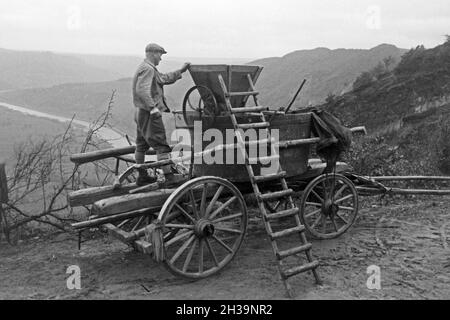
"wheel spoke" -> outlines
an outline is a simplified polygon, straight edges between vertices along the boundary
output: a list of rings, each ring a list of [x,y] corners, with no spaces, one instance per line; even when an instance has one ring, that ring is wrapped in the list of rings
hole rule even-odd
[[[338,213],[336,213],[336,216],[342,220],[345,224],[346,225],[348,225],[348,222]]]
[[[195,219],[199,219],[199,215],[196,205],[195,197],[192,189],[190,190],[189,191],[190,198],[191,200],[191,204],[194,214],[194,216],[197,218]]]
[[[208,218],[209,214],[213,208],[216,202],[224,188],[225,187],[221,185],[216,192],[213,198],[208,206],[206,210],[205,217],[206,218]]]
[[[305,214],[305,218],[308,218],[315,215],[316,214],[321,212],[321,209],[319,209],[314,211],[310,213],[309,212],[306,216]]]
[[[326,234],[327,228],[327,216],[323,215],[322,216],[322,233],[325,234]]]
[[[319,223],[322,219],[322,214],[318,216],[314,222],[312,226],[311,224],[311,229],[315,229],[315,228]]]
[[[146,216],[141,216],[136,224],[136,226],[135,224],[131,231],[135,231],[138,226],[140,225],[145,217]]]
[[[190,220],[191,220],[191,222],[195,223],[196,221],[193,217],[186,212],[177,202],[175,205],[180,212]]]
[[[338,200],[334,201],[335,205],[336,204],[346,201],[345,200],[351,199],[349,198],[353,198],[353,194],[349,194],[351,195],[348,195]]]
[[[192,246],[189,251],[184,264],[183,267],[183,272],[186,272],[192,259],[194,253],[198,240],[199,239],[195,239],[194,244],[193,242]]]
[[[213,258],[215,264],[218,268],[219,264],[216,256],[208,239],[209,238],[204,238],[205,241],[208,249]]]
[[[128,219],[121,222],[121,223],[116,226],[119,228],[120,228],[131,220],[132,219]]]
[[[220,239],[214,235],[213,236],[212,235],[213,239],[217,241],[221,246],[225,248],[228,252],[233,253],[233,250]]]
[[[335,193],[334,198],[335,199],[339,197],[340,197],[340,196],[344,190],[348,187],[345,183],[339,190]]]
[[[322,180],[322,184],[324,193],[324,199],[328,199],[328,194],[327,189],[328,187],[326,181],[328,180],[324,180],[323,182]],[[322,201],[323,202],[324,202],[323,198]]]
[[[212,213],[210,217],[207,218],[209,219],[213,219],[221,212],[233,202],[238,198],[235,196],[234,196],[231,198],[226,202],[220,206],[217,210]]]
[[[349,211],[353,211],[356,209],[352,207],[339,206],[339,210]]]
[[[191,230],[183,233],[182,233],[170,240],[166,243],[166,247],[168,247],[170,246],[176,242],[181,240],[193,234],[193,230],[192,232]]]
[[[214,229],[221,231],[231,233],[238,234],[242,234],[242,231],[228,228],[221,227],[217,227]]]
[[[202,273],[204,268],[204,262],[203,260],[204,256],[204,242],[202,237],[199,241],[199,273]]]
[[[318,207],[322,207],[322,204],[313,202],[306,202],[306,205],[314,206]]]
[[[322,204],[324,201],[322,197],[318,195],[318,193],[316,191],[312,190],[310,191],[315,195],[318,200],[319,198],[319,200]]]
[[[339,232],[339,229],[335,220],[333,216],[331,216],[330,219],[332,222],[334,228],[336,232]]]
[[[200,216],[205,216],[206,209],[206,205],[207,191],[208,183],[205,183],[203,187],[202,197],[200,207]]]
[[[241,217],[242,216],[244,215],[241,213],[237,213],[239,214],[236,214],[220,218],[213,221],[212,222],[213,224],[217,223],[230,220]]]
[[[174,255],[170,261],[171,264],[175,263],[178,259],[189,246],[194,240],[195,239],[195,235],[192,235],[178,250]]]
[[[188,229],[193,230],[194,228],[194,226],[192,225],[174,224],[165,224],[165,227],[169,228],[180,229]]]

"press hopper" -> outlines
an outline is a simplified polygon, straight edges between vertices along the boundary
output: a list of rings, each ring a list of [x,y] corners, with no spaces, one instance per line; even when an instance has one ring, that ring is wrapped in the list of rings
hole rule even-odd
[[[249,82],[247,76],[248,74],[252,79],[253,83],[256,83],[263,68],[262,66],[242,65],[191,65],[189,69],[192,79],[197,86],[203,86],[207,87],[211,90],[215,97],[219,106],[220,107],[225,104],[225,101],[223,92],[219,82],[218,75],[222,76],[229,92],[244,92],[251,91]],[[231,103],[233,108],[244,107],[248,99],[248,96],[236,96],[231,98]]]

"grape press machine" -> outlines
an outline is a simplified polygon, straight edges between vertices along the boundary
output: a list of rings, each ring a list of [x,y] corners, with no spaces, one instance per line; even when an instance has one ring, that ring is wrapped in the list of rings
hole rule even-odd
[[[191,135],[190,152],[161,161],[149,161],[142,165],[133,164],[119,175],[117,164],[115,185],[76,190],[67,198],[72,207],[89,206],[91,215],[88,220],[71,225],[78,231],[98,227],[124,243],[164,264],[175,275],[192,279],[202,279],[218,273],[233,260],[246,235],[249,216],[247,202],[256,204],[277,261],[280,276],[290,296],[295,295],[287,279],[304,272],[311,272],[316,282],[321,282],[318,272],[319,262],[312,255],[313,247],[306,235],[319,239],[332,239],[340,236],[352,226],[358,214],[358,194],[397,193],[424,191],[433,194],[450,194],[449,190],[400,190],[388,189],[374,179],[355,175],[347,164],[338,161],[333,174],[323,174],[326,164],[318,159],[311,159],[312,146],[321,140],[312,134],[311,112],[272,111],[258,104],[258,92],[254,86],[262,70],[260,66],[238,65],[192,65],[189,70],[195,85],[185,95],[182,111],[174,112],[176,128],[188,130]],[[133,175],[139,167],[154,170],[165,165],[179,165],[186,162],[190,168],[181,172],[185,179],[173,186],[161,182],[139,188],[133,181]],[[128,148],[118,148],[73,155],[70,160],[79,164],[110,157],[133,163],[134,145]],[[210,142],[201,142],[201,152],[195,152],[193,135],[194,121],[201,121],[203,133],[212,128],[226,136],[227,130],[233,132],[234,141],[211,146]],[[223,156],[223,162],[210,164],[195,160],[202,159],[206,155]],[[226,162],[225,153],[231,150],[236,161],[241,156],[240,164]],[[277,170],[267,174],[265,167],[274,161],[279,164]],[[264,135],[251,138],[244,133],[253,128]],[[263,155],[251,153],[255,148],[268,151]],[[279,139],[270,136],[274,129],[278,129]],[[248,106],[249,97],[253,98],[254,106]],[[351,129],[355,133],[365,129],[360,127]]]

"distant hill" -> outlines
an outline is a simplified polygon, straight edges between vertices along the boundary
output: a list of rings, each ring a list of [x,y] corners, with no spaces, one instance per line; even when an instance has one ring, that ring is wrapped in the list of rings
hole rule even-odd
[[[359,125],[365,125],[369,130],[373,144],[373,150],[367,156],[367,160],[376,158],[379,151],[383,149],[383,143],[389,145],[386,152],[396,156],[396,162],[385,155],[379,160],[385,164],[390,161],[407,164],[410,169],[409,174],[436,174],[443,173],[450,174],[450,40],[445,43],[432,49],[425,49],[422,45],[407,52],[402,58],[399,64],[391,71],[381,71],[375,68],[361,75],[358,79],[358,84],[355,89],[341,96],[330,99],[322,107],[332,112],[350,126]],[[388,174],[398,174],[398,172],[388,172]],[[369,167],[367,162],[364,167]]]
[[[92,66],[87,64],[80,59],[73,57],[47,52],[17,51],[13,50],[0,49],[0,90],[15,88],[45,87],[65,83],[92,82],[111,80],[120,78],[121,74],[115,71]]]
[[[294,95],[303,79],[308,80],[293,108],[304,107],[308,105],[323,103],[329,94],[337,95],[350,90],[353,82],[361,72],[371,69],[384,59],[390,56],[397,62],[406,50],[398,48],[392,45],[383,44],[369,50],[355,49],[342,49],[332,50],[325,48],[319,48],[312,50],[301,50],[292,52],[282,57],[275,57],[262,59],[250,62],[251,65],[262,65],[264,69],[257,83],[257,87],[261,93],[260,98],[261,104],[276,107],[286,106]]]

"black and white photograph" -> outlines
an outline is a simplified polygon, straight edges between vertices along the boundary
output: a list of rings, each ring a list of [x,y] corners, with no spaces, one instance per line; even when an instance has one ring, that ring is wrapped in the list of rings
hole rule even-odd
[[[0,300],[125,300],[172,301],[167,314],[202,318],[281,315],[275,301],[325,300],[450,300],[450,2],[446,0],[163,0],[0,0]]]

